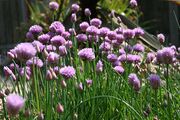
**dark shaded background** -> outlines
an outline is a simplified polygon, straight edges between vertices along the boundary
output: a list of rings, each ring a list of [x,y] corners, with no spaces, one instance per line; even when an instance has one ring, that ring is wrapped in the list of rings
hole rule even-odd
[[[164,33],[167,39],[167,42],[175,44],[176,46],[180,46],[180,33],[177,25],[177,21],[175,21],[175,18],[173,12],[174,10],[176,13],[177,19],[179,20],[180,7],[173,3],[167,2],[160,0],[138,0],[139,8],[142,12],[143,14],[140,19],[141,23],[149,21],[149,24],[145,25],[151,29],[146,30],[150,33],[155,34],[160,33]],[[20,31],[22,30],[16,28],[21,25],[22,22],[27,22],[28,15],[27,12],[27,6],[25,6],[25,4],[24,0],[0,0],[0,54],[3,49],[8,49],[12,46],[10,45],[18,42],[21,41],[19,36],[24,37],[25,37],[25,32],[27,31]],[[80,0],[80,1],[85,3],[83,7],[89,7],[87,6],[93,7],[93,4],[96,4],[95,0]],[[96,11],[91,11],[94,12],[93,16],[96,16]],[[91,9],[95,10],[95,7]],[[92,2],[87,2],[87,1],[91,1]]]

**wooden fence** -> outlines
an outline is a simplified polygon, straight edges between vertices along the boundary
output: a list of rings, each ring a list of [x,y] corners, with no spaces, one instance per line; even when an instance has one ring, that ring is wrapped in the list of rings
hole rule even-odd
[[[25,4],[24,0],[0,0],[0,50],[3,49],[8,49],[11,45],[12,44],[16,43],[18,41],[14,38],[17,38],[16,29],[19,25],[20,27],[21,22],[25,21],[26,19],[25,12],[26,14]]]

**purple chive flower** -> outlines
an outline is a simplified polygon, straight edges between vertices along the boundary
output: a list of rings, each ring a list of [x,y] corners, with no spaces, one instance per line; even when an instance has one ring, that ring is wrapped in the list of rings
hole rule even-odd
[[[140,85],[141,87],[140,82],[140,81],[135,73],[131,73],[128,77],[129,86],[130,85],[131,85],[135,91],[139,91],[140,89]]]
[[[125,62],[127,58],[126,59],[126,54],[123,54],[119,56],[118,59],[120,62]]]
[[[100,46],[99,47],[100,50],[103,51],[108,51],[112,48],[111,47],[110,43],[106,42],[102,42]]]
[[[117,28],[116,27],[115,32],[118,34],[123,34],[123,30],[125,30],[121,27]]]
[[[73,46],[72,41],[68,40],[67,40],[65,44],[66,48],[72,48],[72,44]]]
[[[109,39],[107,35],[104,39],[105,42],[112,43],[112,40]]]
[[[47,70],[46,73],[46,79],[48,80],[52,80],[53,78],[52,74],[50,70]]]
[[[65,38],[65,39],[69,39],[69,38],[71,34],[68,32],[66,31],[62,33],[61,36]]]
[[[163,63],[168,64],[169,64],[173,63],[173,59],[175,56],[175,52],[172,48],[168,47],[164,47],[162,50],[162,57]]]
[[[56,108],[57,113],[63,113],[64,111],[64,107],[59,103]]]
[[[128,80],[129,83],[132,87],[133,85],[133,83],[135,79],[138,79],[137,75],[135,73],[131,73],[130,75],[129,73]]]
[[[37,57],[34,57],[32,58],[28,60],[27,59],[26,65],[29,66],[33,66],[34,65],[38,67],[42,67],[43,65],[43,61]]]
[[[45,48],[47,51],[48,52],[56,51],[56,46],[51,45],[47,45]]]
[[[118,34],[117,33],[116,38],[118,42],[118,43],[122,43],[124,40],[124,36],[122,34]]]
[[[117,35],[115,31],[109,31],[107,34],[108,38],[111,40],[117,39],[116,38],[116,34]]]
[[[78,12],[80,8],[78,4],[73,4],[72,3],[71,10],[73,13],[77,13]]]
[[[173,63],[173,60],[175,56],[175,52],[172,48],[168,47],[166,47],[161,50],[159,50],[158,49],[157,54],[156,58],[158,63],[170,64]]]
[[[3,71],[4,69],[5,76],[8,77],[12,74],[13,74],[12,70],[10,69],[8,68],[10,67],[4,66]]]
[[[97,27],[93,26],[89,26],[86,30],[87,33],[91,35],[98,35],[99,33],[99,29]]]
[[[163,51],[162,50],[158,50],[157,53],[156,58],[156,62],[161,63],[163,62]]]
[[[84,88],[82,83],[81,81],[77,87],[80,92],[82,92]]]
[[[120,74],[124,73],[124,68],[121,66],[115,66],[113,69],[118,73]]]
[[[34,34],[33,36],[32,32],[27,32],[26,34],[26,38],[32,40],[34,39]]]
[[[95,59],[95,55],[92,48],[85,48],[81,50],[78,52],[79,57],[84,60],[91,61]]]
[[[133,82],[133,88],[135,91],[139,91],[141,86],[140,81],[139,79],[135,79]]]
[[[50,31],[55,32],[59,34],[60,34],[64,32],[65,32],[65,28],[62,23],[58,21],[54,21],[50,26],[50,28],[49,26]]]
[[[49,63],[54,63],[58,62],[59,58],[59,55],[58,54],[54,52],[50,52],[48,55],[47,59]]]
[[[138,5],[136,0],[130,0],[130,6],[134,8],[134,7],[138,7],[136,6]]]
[[[71,14],[71,20],[72,22],[76,22],[77,21],[77,17],[75,13]]]
[[[56,66],[53,68],[53,71],[57,74],[59,74],[60,67]]]
[[[30,76],[32,75],[31,68],[27,66],[26,66],[22,68],[19,68],[19,75],[23,77],[24,75],[28,81],[29,79],[30,81]]]
[[[138,43],[133,46],[133,50],[137,52],[144,52],[144,46],[141,44]]]
[[[151,52],[147,54],[146,63],[150,63],[154,60],[155,56],[155,54]]]
[[[98,42],[99,40],[99,36],[97,35],[88,35],[88,38],[89,42]]]
[[[115,68],[115,66],[120,66],[121,64],[119,60],[114,61],[112,64]]]
[[[157,74],[151,74],[148,78],[150,82],[151,87],[154,89],[158,89],[159,88],[161,83],[160,78]]]
[[[136,37],[138,37],[144,35],[144,30],[139,27],[138,27],[134,29],[133,29]]]
[[[49,4],[49,8],[54,11],[57,11],[59,7],[59,4],[58,3],[53,1],[54,2],[50,2]]]
[[[41,33],[43,29],[42,28],[42,27],[38,25],[34,25],[29,28],[29,32],[31,32],[33,34],[37,34]]]
[[[85,16],[89,17],[90,15],[91,17],[91,12],[89,8],[86,8],[84,11]]]
[[[89,26],[88,22],[82,22],[82,24],[81,22],[79,26],[82,31],[85,32],[86,30]]]
[[[103,70],[103,64],[101,60],[99,60],[96,65],[96,71],[98,72],[102,72]]]
[[[110,30],[110,29],[106,27],[103,27],[99,29],[99,34],[101,37],[105,37]]]
[[[107,58],[110,62],[114,62],[118,59],[117,55],[113,54],[109,54],[107,57]]]
[[[44,44],[49,43],[50,37],[51,36],[47,34],[43,34],[39,36],[38,39],[40,42]]]
[[[17,54],[17,59],[19,59],[21,61],[25,61],[35,56],[37,52],[37,51],[34,46],[30,43],[24,42],[26,43],[22,43],[18,44],[14,49],[15,49],[16,56]]]
[[[97,18],[92,18],[94,19],[90,20],[90,25],[97,27],[97,28],[101,26],[102,22],[101,20]]]
[[[72,78],[75,74],[75,69],[71,66],[66,66],[60,69],[60,75],[61,75],[66,79]]]
[[[16,80],[16,76],[15,75],[12,71],[13,70],[9,69],[10,68],[6,66],[5,65],[3,69],[6,77],[12,77],[13,80]]]
[[[78,41],[79,42],[86,42],[87,40],[87,35],[85,34],[78,34],[76,37],[76,38]]]
[[[87,86],[90,87],[92,85],[93,81],[91,79],[87,79],[86,82]]]
[[[9,115],[13,116],[17,115],[22,108],[23,108],[25,101],[22,97],[16,94],[9,94],[6,98],[6,107]]]
[[[9,66],[10,70],[15,71],[15,70],[19,70],[19,65],[15,63],[11,63]]]
[[[133,55],[134,59],[135,60],[133,61],[136,65],[137,64],[141,62],[141,56],[139,55]]]
[[[32,45],[36,48],[37,52],[42,52],[44,50],[45,46],[40,42],[35,40],[35,41],[32,42]]]
[[[58,35],[54,36],[53,38],[51,38],[50,42],[51,40],[52,45],[59,46],[64,45],[66,41],[62,36]]]
[[[124,49],[125,48],[121,48],[120,50],[119,48],[119,55],[125,54],[126,53]]]
[[[7,56],[11,59],[17,58],[16,52],[15,49],[11,49],[11,50],[7,52]]]
[[[67,50],[65,46],[63,45],[61,46],[59,46],[59,52],[60,56],[65,56],[67,54]]]
[[[158,34],[157,37],[159,41],[161,44],[164,43],[165,39],[165,36],[161,33],[162,34]]]
[[[134,55],[130,54],[128,54],[127,57],[127,62],[129,63],[133,63],[135,59]]]
[[[123,32],[123,37],[124,35],[125,39],[129,39],[133,38],[135,34],[133,30],[129,29],[124,29]]]

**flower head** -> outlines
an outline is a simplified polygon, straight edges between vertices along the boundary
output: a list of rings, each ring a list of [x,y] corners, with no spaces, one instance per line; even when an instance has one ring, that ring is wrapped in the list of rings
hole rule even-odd
[[[91,12],[89,8],[86,8],[84,11],[85,16],[89,17],[90,15],[91,17]]]
[[[153,89],[158,89],[160,86],[161,80],[160,82],[160,77],[159,76],[155,74],[151,74],[148,79],[149,79],[150,83],[150,85],[151,85]]]
[[[61,46],[59,46],[59,52],[60,56],[65,56],[67,54],[67,50],[65,46],[63,45]]]
[[[101,60],[99,60],[96,65],[96,71],[98,72],[102,72],[103,70],[103,64]]]
[[[49,4],[49,8],[54,11],[57,11],[59,7],[59,4],[58,3],[53,1],[54,2],[50,2]]]
[[[111,62],[115,62],[118,58],[116,54],[109,54],[107,57],[107,59]]]
[[[134,29],[133,29],[136,37],[138,37],[144,35],[144,30],[139,27],[138,27]]]
[[[72,22],[76,22],[77,21],[77,17],[75,13],[71,14],[71,20]]]
[[[25,101],[22,97],[16,94],[9,94],[6,98],[6,107],[9,114],[10,115],[14,116],[17,115],[24,105]]]
[[[58,62],[59,58],[59,55],[58,54],[54,52],[50,52],[48,55],[47,59],[49,63],[54,63]]]
[[[165,36],[161,33],[162,34],[158,34],[157,37],[159,41],[161,44],[164,43],[165,39]]]
[[[52,40],[50,40],[53,45],[58,46],[64,45],[66,41],[62,36],[58,35],[57,35],[52,38],[50,39]]]
[[[88,27],[89,27],[89,23],[87,22],[82,22],[82,24],[81,22],[79,26],[82,31],[85,32]]]
[[[95,55],[92,48],[85,48],[81,50],[78,52],[79,57],[84,60],[91,61],[94,59],[95,59]]]
[[[131,85],[135,91],[139,91],[140,89],[140,81],[135,73],[131,73],[128,77],[129,86],[130,85]]]
[[[29,28],[29,32],[31,32],[33,34],[37,34],[41,33],[43,29],[42,28],[42,27],[38,25],[34,25]]]
[[[79,42],[83,42],[87,41],[87,35],[85,34],[78,34],[76,37],[76,38],[78,41]]]
[[[78,4],[72,4],[71,9],[72,12],[74,13],[78,12],[80,8]]]
[[[135,0],[131,0],[130,3],[131,7],[137,7],[137,1]]]
[[[124,73],[124,68],[121,66],[115,66],[114,69],[117,73],[121,74]]]
[[[64,32],[65,32],[65,28],[62,23],[58,21],[54,21],[50,26],[50,28],[49,26],[50,31],[55,32],[59,34],[60,34]]]
[[[24,42],[26,43],[21,43],[17,45],[14,49],[15,49],[15,54],[16,54],[18,59],[21,61],[25,61],[35,56],[37,52],[37,51],[34,46],[30,43]]]
[[[133,46],[133,50],[137,52],[144,52],[144,46],[141,44],[138,43]]]
[[[101,26],[102,22],[101,20],[97,18],[92,18],[94,19],[90,20],[90,25],[92,25],[98,28],[99,27]]]
[[[110,30],[110,29],[106,27],[103,27],[99,29],[99,34],[101,37],[105,37],[108,33]]]
[[[26,64],[27,66],[31,66],[34,65],[38,67],[42,67],[43,65],[43,64],[42,60],[37,57],[34,57],[32,58],[28,60],[27,60]]]
[[[38,39],[40,42],[44,44],[49,43],[50,37],[51,36],[47,34],[43,34],[39,36]]]
[[[89,26],[86,30],[87,33],[91,35],[98,35],[99,33],[99,29],[97,27],[93,26]]]
[[[66,66],[60,69],[60,74],[66,79],[72,78],[75,74],[75,69],[71,66]]]
[[[100,50],[103,51],[108,51],[112,48],[111,47],[110,43],[106,42],[102,42],[100,46],[99,47]]]
[[[117,35],[115,31],[109,31],[107,34],[108,38],[111,40],[115,40],[116,39],[116,35]]]

